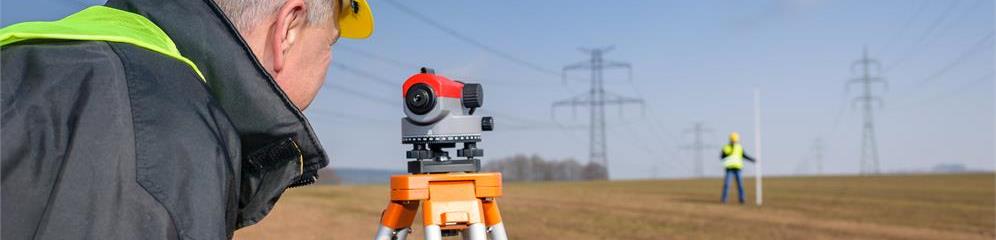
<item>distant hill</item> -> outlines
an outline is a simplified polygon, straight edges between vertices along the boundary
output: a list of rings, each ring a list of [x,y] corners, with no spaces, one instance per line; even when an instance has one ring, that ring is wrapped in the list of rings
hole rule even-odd
[[[943,163],[935,165],[931,168],[898,169],[887,172],[887,174],[950,174],[973,173],[992,173],[994,169],[976,168],[970,168],[960,163]]]
[[[319,184],[369,184],[388,183],[392,175],[405,173],[401,170],[365,169],[357,168],[326,168],[319,171]]]

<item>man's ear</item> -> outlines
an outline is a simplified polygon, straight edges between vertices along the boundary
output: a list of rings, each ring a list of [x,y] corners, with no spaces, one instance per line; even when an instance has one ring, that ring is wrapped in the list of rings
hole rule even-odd
[[[277,73],[281,72],[286,63],[286,55],[291,48],[296,44],[306,24],[306,9],[304,0],[287,0],[280,8],[277,12],[276,19],[274,23],[274,28],[271,33],[271,48],[273,59],[273,71]]]

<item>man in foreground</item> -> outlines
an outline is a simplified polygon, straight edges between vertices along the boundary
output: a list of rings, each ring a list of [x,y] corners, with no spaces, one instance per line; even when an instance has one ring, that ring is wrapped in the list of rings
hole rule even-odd
[[[334,43],[339,37],[366,38],[374,29],[368,5],[364,0],[111,0],[104,6],[92,7],[59,21],[16,24],[0,30],[2,65],[2,126],[2,173],[2,239],[229,239],[236,229],[256,223],[266,215],[286,188],[310,184],[318,180],[317,171],[330,162],[301,111],[309,105],[324,81]]]

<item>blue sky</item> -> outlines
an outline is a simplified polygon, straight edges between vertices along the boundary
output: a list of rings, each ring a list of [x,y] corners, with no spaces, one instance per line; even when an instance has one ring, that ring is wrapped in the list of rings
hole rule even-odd
[[[613,179],[692,176],[692,152],[679,148],[692,140],[683,130],[700,120],[714,130],[707,138],[711,144],[723,144],[728,131],[741,131],[748,152],[753,152],[752,88],[761,87],[765,172],[778,175],[813,172],[811,146],[816,138],[824,139],[824,173],[857,173],[859,160],[861,111],[849,101],[860,93],[859,87],[845,92],[845,83],[856,76],[849,68],[867,46],[870,56],[880,61],[888,87],[874,90],[886,102],[875,114],[882,171],[925,170],[942,163],[960,163],[975,169],[993,169],[994,163],[993,9],[992,0],[932,1],[928,0],[754,1],[404,1],[395,1],[481,44],[556,73],[565,65],[586,60],[579,47],[615,46],[606,58],[633,64],[634,78],[629,82],[624,71],[607,71],[605,88],[614,93],[647,99],[645,115],[636,107],[625,107],[621,116],[615,108],[608,108],[610,173]],[[579,109],[575,118],[567,108],[551,114],[551,103],[580,93],[588,87],[586,81],[562,81],[557,75],[528,68],[432,27],[384,0],[370,0],[377,20],[374,36],[367,40],[341,40],[336,49],[328,81],[307,114],[333,158],[332,167],[403,169],[405,147],[399,144],[401,111],[400,84],[422,64],[460,80],[483,83],[487,96],[483,109],[496,115],[497,131],[486,134],[483,146],[489,159],[521,153],[587,161],[587,112]],[[5,2],[0,8],[0,24],[5,26],[19,21],[55,19],[86,6],[88,2],[43,0],[26,3]],[[707,174],[718,175],[722,169],[715,149],[705,152]],[[572,72],[572,76],[586,78],[586,72]],[[370,78],[396,82],[395,87]]]

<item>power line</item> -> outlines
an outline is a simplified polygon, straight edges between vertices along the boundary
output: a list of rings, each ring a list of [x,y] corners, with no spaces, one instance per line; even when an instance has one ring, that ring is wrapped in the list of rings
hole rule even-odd
[[[653,139],[655,139],[664,145],[662,140],[664,135],[670,135],[671,139],[676,139],[673,133],[662,130],[659,125],[661,121],[659,119],[654,107],[652,105],[647,108],[644,108],[649,110],[650,119],[651,121],[647,123],[648,129],[654,132],[657,137]],[[640,89],[633,80],[632,73],[630,73],[630,80],[629,82],[632,89],[639,99],[646,99],[644,95]],[[650,105],[649,103],[646,105]]]
[[[945,30],[950,29],[948,26],[941,28],[941,32],[935,33],[941,23],[945,21],[950,15],[951,11],[956,8],[961,1],[950,1],[950,3],[946,9],[936,18],[931,23],[928,27],[913,44],[908,51],[907,51],[891,64],[886,67],[883,73],[887,73],[917,56],[924,51],[915,51],[925,49],[933,43],[936,38],[931,38],[927,41],[928,37],[942,35]],[[967,10],[973,10],[983,0],[979,0],[976,4]],[[961,14],[962,18],[970,14]]]
[[[944,20],[946,20],[952,10],[956,8],[962,1],[951,1],[947,8],[936,18],[934,20],[928,27],[924,33],[920,35],[920,37],[914,42],[920,42],[924,41],[927,37],[931,35]]]
[[[407,63],[403,61],[393,58],[363,50],[352,48],[335,48],[338,49],[345,50],[354,54],[367,58],[375,60],[382,62],[387,63],[400,69],[407,70],[418,69],[422,67],[418,65],[414,64]],[[454,78],[454,79],[472,81],[477,80],[477,82],[486,82],[490,84],[497,83],[502,83],[499,81],[494,81],[490,79],[486,79],[477,77],[460,76],[447,73],[445,74]],[[523,84],[526,82],[519,82],[518,84]],[[487,81],[480,81],[485,80]]]
[[[649,130],[656,132],[657,136],[671,135],[669,134],[664,134],[667,132],[660,129],[659,126],[660,122],[658,118],[654,107],[649,107],[651,121],[647,124]],[[637,96],[638,99],[646,99],[644,95],[640,89],[635,83],[633,75],[633,71],[630,64],[627,63],[618,65],[628,68],[627,81],[634,92]],[[644,102],[643,105],[650,105]],[[643,109],[647,109],[645,106]]]
[[[973,81],[971,81],[952,91],[946,94],[938,95],[923,102],[927,102],[938,101],[948,97],[955,96],[964,91],[972,89],[975,85],[979,84],[993,81],[993,72],[991,71],[979,78]]]
[[[347,66],[340,63],[333,63],[332,66],[342,70],[367,79],[386,87],[392,88],[400,86],[400,82],[390,80],[376,75],[370,72],[365,71]]]
[[[924,11],[927,7],[928,0],[923,0],[918,2],[919,6],[915,12],[907,19],[899,30],[895,32],[891,38],[886,42],[888,44],[882,45],[886,48],[881,52],[889,52],[891,49],[900,38],[900,36],[904,35],[915,20],[919,19],[919,17]]]
[[[552,130],[559,131],[563,129],[559,126],[552,126],[534,125],[529,126],[500,126],[501,131],[528,131],[547,130],[545,131]],[[563,126],[567,129],[579,130],[586,129],[586,126]]]
[[[981,39],[972,47],[968,49],[951,62],[950,62],[940,69],[927,77],[921,80],[916,82],[918,85],[922,85],[930,81],[935,80],[940,77],[947,73],[948,71],[961,64],[970,57],[978,53],[983,52],[981,49],[991,49],[993,42],[992,40],[994,32],[989,32],[986,36]]]
[[[912,47],[911,45],[910,51],[906,51],[898,60],[886,67],[885,72],[889,72],[894,68],[902,64],[913,57],[917,51],[911,51],[917,49],[923,49],[918,47],[922,44],[920,43],[933,32],[939,24],[949,16],[950,11],[954,9],[961,1],[950,1],[948,7],[944,9],[942,13],[936,18],[935,18],[927,28],[914,43]]]
[[[662,147],[654,148],[651,143],[651,141],[645,141],[643,136],[640,131],[633,129],[631,122],[627,122],[624,124],[616,124],[618,125],[622,125],[628,133],[623,139],[631,144],[628,144],[641,149],[648,154],[651,159],[658,158],[667,155]],[[677,166],[682,168],[686,171],[690,170],[681,161],[673,162],[678,158],[675,158],[672,153],[671,160],[663,162],[673,167]],[[613,130],[610,126],[609,130]],[[654,133],[650,133],[651,135],[655,135]],[[654,138],[653,136],[648,138]],[[681,165],[675,165],[676,163]],[[662,144],[661,146],[666,146]]]
[[[845,88],[841,93],[840,98],[840,102],[839,107],[836,114],[834,118],[832,127],[830,129],[831,133],[838,133],[837,129],[838,129],[841,118],[842,119],[845,112],[844,110],[847,109],[848,104],[847,103],[849,102],[847,96],[847,89]]]
[[[308,108],[308,113],[313,111],[318,113],[330,115],[331,116],[338,120],[351,120],[356,122],[367,123],[387,124],[392,122],[384,119],[372,118],[364,116],[358,115],[349,114],[333,110],[314,107],[310,107],[312,108]]]
[[[546,74],[557,76],[561,74],[560,72],[546,68],[538,64],[519,58],[512,54],[500,50],[494,47],[489,46],[480,41],[466,35],[465,35],[454,29],[446,26],[439,22],[403,4],[394,0],[386,0],[385,2],[403,12],[431,26],[440,30],[445,33],[494,55],[529,69]]]
[[[366,51],[350,47],[336,46],[335,49],[338,50],[344,50],[370,59],[377,60],[383,62],[388,63],[401,69],[409,70],[413,69],[417,69],[421,67],[421,66],[414,64],[407,63],[399,60],[381,55]]]
[[[389,64],[400,69],[409,70],[422,68],[422,66],[405,62],[394,58],[354,48],[344,47],[337,47],[336,50],[344,50],[353,54],[370,59]],[[498,81],[493,78],[487,78],[475,77],[464,75],[458,75],[450,73],[443,73],[445,74],[453,79],[464,81],[487,83],[491,86],[508,86],[519,87],[523,84],[537,84],[536,82],[518,81],[512,81],[504,80]]]
[[[918,107],[926,105],[931,103],[938,102],[947,98],[954,96],[959,96],[962,92],[974,89],[976,85],[984,83],[993,81],[994,71],[990,71],[982,76],[966,83],[948,92],[942,94],[938,94],[915,102],[897,107],[897,109],[905,109],[911,107]]]
[[[372,95],[337,84],[330,83],[325,85],[325,87],[337,90],[335,91],[355,96],[360,98],[360,99],[390,107],[400,107],[400,101],[393,100],[378,96]]]
[[[521,123],[528,126],[551,126],[555,127],[562,126],[559,124],[550,124],[546,122],[538,120],[530,119],[495,111],[487,109],[483,109],[479,111],[483,114],[490,115],[497,117],[499,117],[504,120],[510,120]]]
[[[642,136],[638,134],[638,131],[636,131],[632,128],[631,124],[622,124],[629,134],[625,134],[622,139],[627,142],[631,146],[643,151],[652,159],[666,155],[658,151],[662,149],[656,149],[648,144],[648,141],[641,141],[643,140]],[[662,163],[665,163],[672,167],[680,167],[687,170],[687,166],[686,166],[679,161],[675,163],[673,160],[677,158],[667,159],[672,161],[665,161]],[[614,134],[619,135],[618,133],[614,131],[614,128],[607,128]],[[682,165],[676,165],[676,163],[680,164]]]

